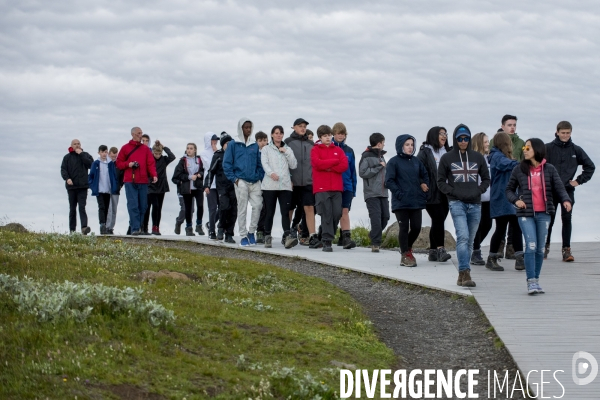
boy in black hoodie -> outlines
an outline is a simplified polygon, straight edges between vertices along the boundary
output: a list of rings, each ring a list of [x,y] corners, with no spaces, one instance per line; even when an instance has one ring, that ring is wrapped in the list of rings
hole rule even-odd
[[[215,151],[204,182],[204,189],[210,189],[213,179],[216,179],[216,188],[218,195],[219,203],[219,223],[217,233],[217,240],[222,240],[225,233],[224,243],[236,244],[233,238],[235,225],[237,218],[237,211],[238,205],[234,185],[226,176],[223,169],[223,158],[229,142],[234,140],[229,134],[223,133],[220,139],[220,143],[221,149]]]
[[[460,123],[453,132],[454,146],[451,151],[443,155],[439,163],[437,184],[440,191],[447,196],[451,213],[457,236],[457,256],[459,264],[459,274],[457,285],[467,287],[473,287],[477,286],[470,276],[470,260],[475,236],[478,228],[481,215],[481,195],[489,187],[490,179],[488,167],[482,154],[471,149],[470,143],[471,133],[468,127]],[[481,177],[481,184],[478,183],[478,177]]]

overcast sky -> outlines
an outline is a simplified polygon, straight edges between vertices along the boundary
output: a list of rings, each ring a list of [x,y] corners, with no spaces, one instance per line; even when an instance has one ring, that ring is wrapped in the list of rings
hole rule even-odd
[[[385,134],[390,154],[397,134],[412,134],[421,143],[430,127],[441,124],[451,130],[459,123],[465,123],[475,132],[495,133],[505,113],[518,115],[517,131],[522,138],[537,137],[551,141],[558,121],[567,119],[574,124],[573,139],[599,164],[600,152],[596,143],[600,97],[600,11],[597,2],[487,2],[475,1],[381,2],[377,5],[360,2],[284,1],[210,2],[188,1],[102,2],[8,0],[0,2],[0,136],[2,143],[0,162],[0,215],[36,230],[68,231],[68,202],[59,167],[72,138],[80,139],[84,149],[96,158],[98,145],[121,146],[130,139],[130,128],[137,125],[180,155],[190,140],[200,145],[205,131],[235,133],[238,119],[245,116],[253,120],[257,129],[267,131],[279,123],[287,129],[298,116],[309,120],[311,128],[340,121],[348,126],[349,142],[359,159],[372,132]],[[594,196],[600,192],[600,177],[596,177],[576,191],[573,240],[600,240],[600,216]],[[178,203],[173,185],[164,203],[162,231],[172,232]],[[360,185],[351,214],[352,222],[369,221]],[[88,210],[91,228],[98,230],[96,199],[88,196]],[[116,231],[124,232],[128,221],[123,192]],[[171,177],[175,162],[167,170]]]

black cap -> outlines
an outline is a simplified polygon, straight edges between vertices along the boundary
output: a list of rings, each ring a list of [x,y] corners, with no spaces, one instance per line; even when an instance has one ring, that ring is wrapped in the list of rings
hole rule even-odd
[[[211,138],[211,142],[213,140],[219,140],[219,137],[215,134],[213,134]]]
[[[223,147],[224,145],[225,144],[234,139],[229,135],[227,133],[223,132],[223,134],[220,139],[220,146]]]
[[[304,123],[307,125],[310,124],[306,120],[302,118],[299,118],[295,120],[293,126],[294,126]]]

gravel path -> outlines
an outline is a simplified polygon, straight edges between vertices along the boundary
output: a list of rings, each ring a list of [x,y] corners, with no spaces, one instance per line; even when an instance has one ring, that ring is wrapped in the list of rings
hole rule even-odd
[[[489,332],[490,325],[482,311],[475,302],[464,297],[384,279],[304,260],[236,249],[192,243],[157,240],[152,245],[183,249],[216,257],[242,259],[264,262],[309,276],[320,278],[346,291],[362,305],[382,341],[393,350],[399,359],[398,364],[391,369],[439,369],[444,370],[479,369],[479,383],[476,387],[481,398],[487,398],[487,370],[504,375],[506,369],[513,380],[518,368],[505,347],[494,345],[499,339],[493,332]],[[521,399],[520,392],[515,392],[513,399]],[[138,239],[125,239],[138,244]],[[494,397],[500,399],[507,397]]]

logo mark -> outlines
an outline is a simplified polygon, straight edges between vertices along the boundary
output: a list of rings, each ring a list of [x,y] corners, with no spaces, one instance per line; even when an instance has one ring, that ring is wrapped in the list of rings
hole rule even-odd
[[[581,386],[586,385],[592,382],[596,377],[598,373],[598,363],[595,357],[589,353],[584,351],[578,351],[573,355],[572,362],[572,376],[574,383]],[[580,378],[579,376],[586,374],[589,370],[589,375],[585,377]]]

